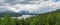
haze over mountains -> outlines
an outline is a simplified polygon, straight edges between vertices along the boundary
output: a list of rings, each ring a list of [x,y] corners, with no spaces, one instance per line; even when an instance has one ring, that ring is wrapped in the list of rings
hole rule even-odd
[[[8,14],[14,17],[18,17],[24,15],[37,15],[37,13],[31,13],[28,11],[26,11],[14,12],[4,8],[0,8],[1,12],[0,10],[0,17],[3,17],[3,15]]]
[[[19,12],[14,12],[4,8],[0,8],[1,12],[0,10],[0,17],[3,17],[4,14],[8,14],[12,16],[13,17],[18,17],[24,15],[33,15],[44,14],[39,12],[37,13],[33,12],[25,11],[24,10]],[[59,8],[58,10],[60,10]],[[46,11],[45,13],[47,13]],[[56,11],[56,10],[55,9],[55,11]],[[51,10],[51,12],[52,12],[52,11]]]

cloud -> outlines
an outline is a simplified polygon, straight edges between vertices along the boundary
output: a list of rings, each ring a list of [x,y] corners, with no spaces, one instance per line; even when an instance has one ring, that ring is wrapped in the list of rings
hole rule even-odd
[[[0,4],[2,2],[3,3],[13,5],[19,3],[26,1],[24,0],[0,0]]]
[[[30,12],[34,11],[35,10],[40,6],[36,5],[32,4],[34,5],[30,4],[23,5],[21,4],[15,4],[17,5],[12,6],[16,8],[18,12],[22,10],[26,10]]]
[[[53,0],[53,2],[60,2],[60,0]]]
[[[3,2],[3,0],[0,0],[0,2]]]
[[[24,2],[26,0],[15,0],[19,2]]]
[[[34,4],[17,4],[13,6],[13,7],[17,9],[18,12],[22,10],[28,10],[26,11],[37,13],[35,12],[39,13],[46,12],[53,11],[57,9],[60,9],[59,5],[60,6],[59,4],[60,2],[58,2],[56,3],[50,0],[49,1],[45,1],[39,2],[40,1],[35,1],[31,2]]]
[[[4,3],[2,4],[4,5],[0,4],[5,7],[3,8],[5,8],[12,11],[17,12],[19,12],[23,10],[29,11],[31,13],[40,13],[53,11],[59,9],[60,9],[60,1],[55,2],[55,0],[21,0],[23,1],[19,0],[6,0],[4,1],[2,0],[0,3]],[[6,2],[7,2],[7,3],[6,4]],[[12,6],[12,4],[13,4],[13,5]]]

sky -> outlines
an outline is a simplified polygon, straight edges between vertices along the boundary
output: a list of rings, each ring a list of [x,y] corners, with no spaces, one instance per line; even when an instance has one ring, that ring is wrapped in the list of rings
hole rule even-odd
[[[0,11],[11,11],[16,12],[25,11],[29,11],[31,13],[41,13],[50,12],[55,10],[60,9],[60,0],[0,0]]]

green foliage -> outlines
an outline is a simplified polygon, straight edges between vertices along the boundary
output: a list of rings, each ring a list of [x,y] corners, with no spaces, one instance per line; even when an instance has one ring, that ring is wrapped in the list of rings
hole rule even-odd
[[[11,15],[7,14],[6,14],[2,17],[0,19],[0,25],[60,25],[60,12],[59,11],[55,11],[53,12],[52,12],[41,14],[34,16],[33,16],[29,18],[23,19],[19,19],[17,18],[13,19]]]
[[[30,18],[25,19],[25,21],[24,19],[25,23],[28,23],[25,25],[29,24],[27,25],[60,25],[60,12],[56,11],[53,11],[55,12],[51,12],[42,14],[35,16],[34,16]]]
[[[12,16],[7,15],[3,15],[5,16],[1,18],[0,25],[15,25],[14,20],[10,17]]]

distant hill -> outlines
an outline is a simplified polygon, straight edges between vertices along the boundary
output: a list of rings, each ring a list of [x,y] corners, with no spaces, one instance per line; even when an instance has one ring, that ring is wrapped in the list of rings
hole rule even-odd
[[[29,13],[28,11],[13,12],[13,11],[0,11],[0,17],[3,17],[3,15],[8,14],[8,15],[11,15],[12,17],[18,17],[23,15],[40,15],[36,13]],[[53,14],[53,13],[59,13],[60,9],[59,10],[53,11],[52,12],[42,13],[42,14],[50,14],[51,13]],[[41,13],[40,14],[41,14]]]
[[[0,12],[0,17],[2,17],[7,14],[13,17],[17,17],[22,15],[19,13],[8,11],[4,11],[6,12]]]
[[[11,15],[13,17],[19,17],[23,15],[38,15],[36,14],[27,12],[27,11],[16,12],[10,11],[0,11],[0,17],[2,17],[6,14]]]

